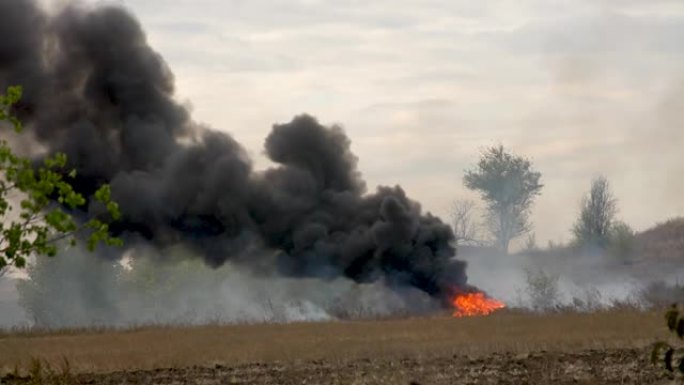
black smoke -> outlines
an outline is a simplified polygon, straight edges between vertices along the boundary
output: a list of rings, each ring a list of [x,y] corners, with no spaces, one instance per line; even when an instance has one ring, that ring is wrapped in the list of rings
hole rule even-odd
[[[73,183],[87,196],[102,182],[111,183],[114,198],[120,205],[124,220],[114,225],[114,231],[132,242],[145,242],[161,249],[179,243],[197,249],[210,266],[219,266],[229,260],[256,268],[268,260],[284,276],[348,277],[360,283],[384,279],[398,285],[412,285],[438,298],[445,298],[451,288],[466,286],[465,265],[453,259],[455,251],[450,245],[452,230],[438,218],[421,212],[419,204],[409,199],[400,187],[381,187],[368,194],[348,138],[340,127],[324,127],[312,116],[301,114],[288,123],[274,125],[265,142],[266,154],[276,165],[264,171],[255,171],[244,149],[230,135],[193,123],[186,108],[174,100],[174,77],[161,56],[148,46],[144,32],[136,19],[120,7],[71,6],[50,16],[30,0],[0,0],[0,87],[17,84],[23,86],[25,95],[16,112],[41,144],[51,152],[64,152],[78,173]]]

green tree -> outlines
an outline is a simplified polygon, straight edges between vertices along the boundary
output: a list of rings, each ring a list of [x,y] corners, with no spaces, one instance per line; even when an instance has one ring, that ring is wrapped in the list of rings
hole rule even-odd
[[[11,266],[24,268],[29,255],[42,255],[53,256],[58,252],[58,241],[66,241],[73,245],[80,239],[84,239],[89,250],[93,250],[100,242],[109,245],[121,245],[121,239],[110,236],[107,220],[117,220],[120,215],[118,205],[111,200],[110,185],[101,185],[92,198],[104,208],[103,214],[82,222],[78,221],[66,211],[84,207],[88,201],[83,195],[75,191],[67,179],[76,176],[75,170],[66,169],[67,157],[61,153],[46,157],[40,165],[28,158],[15,154],[6,140],[0,140],[0,273]],[[4,95],[0,94],[0,127],[10,125],[17,133],[22,131],[22,125],[19,119],[12,114],[12,106],[20,100],[22,91],[20,87],[9,87]]]
[[[475,169],[467,170],[464,176],[464,185],[471,190],[479,191],[487,206],[487,225],[499,248],[504,252],[508,252],[510,241],[515,238],[529,232],[532,228],[529,218],[530,209],[535,199],[541,192],[543,186],[540,182],[541,173],[533,170],[531,162],[527,159],[508,152],[502,145],[487,148],[483,153]]]
[[[573,228],[573,232],[576,244],[581,247],[595,247],[600,249],[604,249],[608,247],[610,241],[611,231],[616,212],[617,202],[610,189],[610,185],[606,177],[602,176],[592,179],[590,190],[587,195],[583,198],[579,217]]]

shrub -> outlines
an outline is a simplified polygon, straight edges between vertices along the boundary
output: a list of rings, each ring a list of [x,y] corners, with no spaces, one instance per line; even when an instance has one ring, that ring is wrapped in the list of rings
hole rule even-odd
[[[675,377],[684,378],[684,348],[682,345],[682,340],[684,337],[684,319],[680,310],[680,306],[674,303],[665,314],[666,323],[669,330],[677,339],[677,343],[674,345],[664,341],[659,341],[654,344],[651,355],[651,360],[652,364],[662,366],[671,377]]]
[[[555,308],[559,301],[560,293],[558,285],[559,276],[554,274],[547,273],[542,269],[535,270],[529,269],[525,269],[527,288],[526,289],[530,302],[531,307],[537,311],[546,311]]]
[[[635,255],[637,246],[635,233],[629,225],[621,221],[616,221],[612,226],[609,233],[609,238],[607,251],[611,255],[624,260],[625,262],[631,260]]]

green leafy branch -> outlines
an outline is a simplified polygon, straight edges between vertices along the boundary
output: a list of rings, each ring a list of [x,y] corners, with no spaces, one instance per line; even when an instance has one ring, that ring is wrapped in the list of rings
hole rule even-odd
[[[73,179],[76,175],[76,170],[67,170],[67,158],[65,154],[59,153],[44,159],[41,165],[36,166],[32,160],[14,153],[6,140],[0,140],[0,231],[0,271],[9,266],[20,268],[25,267],[27,259],[32,254],[54,256],[58,250],[58,241],[67,240],[71,245],[75,245],[78,239],[84,239],[89,250],[93,250],[100,243],[108,245],[122,245],[121,239],[109,235],[109,220],[119,220],[120,212],[117,203],[111,200],[111,190],[109,185],[105,184],[99,187],[92,198],[106,209],[106,214],[97,216],[84,222],[77,221],[66,211],[84,207],[88,201],[83,195],[75,191],[65,176]],[[9,123],[18,134],[23,128],[19,119],[12,114],[11,109],[21,98],[22,91],[20,87],[9,87],[5,95],[0,95],[0,122],[4,121]]]

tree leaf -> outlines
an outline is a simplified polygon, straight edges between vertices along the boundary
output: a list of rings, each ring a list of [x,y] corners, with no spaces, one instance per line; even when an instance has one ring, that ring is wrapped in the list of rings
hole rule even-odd
[[[118,245],[123,242],[109,234],[109,224],[101,221],[90,222],[76,221],[70,213],[62,208],[77,209],[81,208],[87,203],[87,199],[70,185],[67,178],[76,178],[76,170],[64,170],[67,164],[67,156],[63,153],[57,153],[45,158],[42,165],[35,165],[31,159],[15,155],[5,139],[0,141],[0,215],[4,218],[0,223],[0,244],[3,248],[0,254],[0,267],[11,265],[21,268],[25,267],[27,258],[34,254],[53,256],[57,254],[58,248],[54,241],[64,239],[66,243],[75,244],[77,240],[85,240],[89,248],[93,249],[101,242],[107,245]],[[5,95],[0,94],[0,121],[7,121],[18,131],[23,127],[18,118],[12,115],[11,107],[20,100],[22,93],[21,87],[8,87]],[[110,214],[109,220],[117,220],[120,214],[116,203],[111,200],[110,186],[105,184],[99,187],[93,198],[105,204]],[[10,204],[6,198],[10,192],[19,193],[21,200],[16,204]],[[19,211],[11,219],[6,215],[14,209]],[[79,234],[84,230],[93,234],[89,240],[86,234]]]

